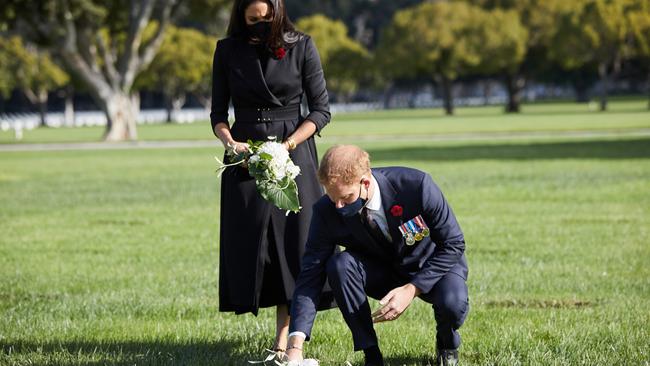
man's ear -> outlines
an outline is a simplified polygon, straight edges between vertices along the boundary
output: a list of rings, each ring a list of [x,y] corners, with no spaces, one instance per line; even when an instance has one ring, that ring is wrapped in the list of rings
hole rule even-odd
[[[364,186],[364,188],[368,189],[371,183],[371,182],[370,178],[363,176],[362,179],[362,183]]]

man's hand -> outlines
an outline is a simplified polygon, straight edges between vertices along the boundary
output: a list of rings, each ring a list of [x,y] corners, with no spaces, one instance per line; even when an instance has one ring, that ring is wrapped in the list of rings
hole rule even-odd
[[[409,307],[413,299],[422,292],[410,283],[403,286],[393,289],[383,298],[380,301],[381,308],[380,308],[372,314],[373,319],[373,323],[395,320]]]
[[[304,340],[301,336],[293,336],[289,338],[287,348],[286,355],[288,361],[303,361],[303,355],[302,351]]]

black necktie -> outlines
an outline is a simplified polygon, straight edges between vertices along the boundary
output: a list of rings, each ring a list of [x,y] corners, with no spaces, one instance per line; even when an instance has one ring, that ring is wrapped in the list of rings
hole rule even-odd
[[[367,232],[380,244],[389,244],[389,242],[376,222],[372,217],[367,207],[363,207],[361,214],[361,219]]]

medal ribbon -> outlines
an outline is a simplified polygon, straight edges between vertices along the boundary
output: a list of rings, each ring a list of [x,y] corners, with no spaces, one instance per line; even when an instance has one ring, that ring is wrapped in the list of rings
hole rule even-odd
[[[418,225],[422,230],[428,227],[422,218],[421,215],[419,215],[414,219]]]

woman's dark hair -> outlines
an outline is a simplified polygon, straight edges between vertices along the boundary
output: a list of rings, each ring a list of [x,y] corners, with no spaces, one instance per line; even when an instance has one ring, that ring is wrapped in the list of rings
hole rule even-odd
[[[227,35],[233,37],[244,38],[248,37],[247,24],[246,26],[245,13],[246,9],[252,4],[259,1],[266,2],[270,6],[272,14],[271,31],[266,45],[273,50],[289,45],[290,46],[299,39],[300,33],[296,31],[295,27],[289,18],[284,4],[284,0],[236,0],[233,5],[229,25],[227,31]]]

